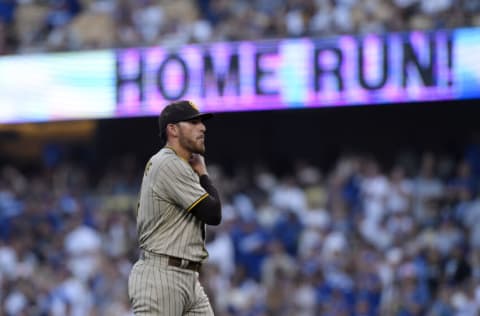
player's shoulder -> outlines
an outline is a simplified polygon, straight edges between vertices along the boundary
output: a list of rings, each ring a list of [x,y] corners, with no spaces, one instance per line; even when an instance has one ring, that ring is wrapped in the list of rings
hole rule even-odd
[[[168,147],[162,147],[153,157],[153,158],[160,161],[161,160],[167,160],[175,158],[176,156],[175,152],[170,148]]]
[[[181,158],[176,154],[174,150],[168,147],[164,147],[152,157],[152,162],[159,168],[165,168],[169,169],[176,168],[174,169],[182,168],[180,169],[188,168],[188,163]]]

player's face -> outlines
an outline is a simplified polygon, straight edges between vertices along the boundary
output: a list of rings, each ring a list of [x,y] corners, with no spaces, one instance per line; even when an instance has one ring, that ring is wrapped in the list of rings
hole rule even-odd
[[[205,134],[206,128],[204,124],[200,119],[183,122],[178,123],[179,127],[179,139],[180,145],[192,153],[203,154],[205,153]]]

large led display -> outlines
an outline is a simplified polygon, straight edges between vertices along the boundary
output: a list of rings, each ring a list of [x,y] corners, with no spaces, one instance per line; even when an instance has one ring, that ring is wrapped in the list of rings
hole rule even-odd
[[[27,121],[157,115],[168,102],[179,99],[192,99],[202,111],[225,112],[353,105],[365,105],[427,101],[470,99],[480,97],[480,28],[447,31],[417,32],[361,36],[344,36],[321,39],[306,38],[251,42],[219,43],[204,45],[189,45],[174,49],[159,47],[135,48],[118,50],[7,57],[0,58],[0,123]]]
[[[110,117],[115,114],[115,70],[114,53],[107,51],[100,52],[72,53],[4,57],[0,58],[0,123],[17,122],[30,122],[71,119]]]

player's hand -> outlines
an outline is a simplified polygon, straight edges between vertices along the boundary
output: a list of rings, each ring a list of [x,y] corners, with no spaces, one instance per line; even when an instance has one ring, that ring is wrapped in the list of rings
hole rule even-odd
[[[191,165],[193,170],[200,176],[207,174],[207,170],[204,158],[202,155],[198,154],[192,154],[191,158],[189,160],[190,165]]]

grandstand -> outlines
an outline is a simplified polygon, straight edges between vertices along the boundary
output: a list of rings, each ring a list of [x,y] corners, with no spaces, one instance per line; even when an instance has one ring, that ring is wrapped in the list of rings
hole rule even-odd
[[[125,0],[120,1],[106,0],[56,0],[52,1],[34,0],[17,1],[5,0],[0,5],[0,54],[22,53],[111,48],[164,45],[182,45],[195,42],[230,41],[309,36],[328,36],[344,34],[367,34],[416,30],[449,29],[470,26],[480,26],[480,6],[476,0],[444,0],[440,1],[422,0],[346,0],[332,1],[328,0],[242,1],[212,0],[180,0],[176,1],[156,0],[141,1]]]
[[[145,160],[158,149],[157,102],[167,103],[159,92],[151,93],[151,73],[158,74],[161,67],[148,56],[162,56],[164,47],[181,50],[174,61],[185,60],[190,76],[177,81],[177,69],[162,78],[168,93],[172,82],[183,82],[202,107],[218,113],[207,125],[207,157],[211,176],[221,189],[224,222],[207,232],[208,263],[202,267],[201,278],[218,316],[476,316],[480,311],[480,142],[478,78],[479,55],[468,56],[468,52],[478,52],[479,1],[386,0],[192,1],[9,0],[0,2],[0,55],[0,97],[0,315],[122,315],[132,315],[127,294],[127,276],[139,253],[136,243],[135,210]],[[59,89],[83,97],[78,91],[90,91],[94,102],[106,87],[85,84],[81,76],[68,78],[64,61],[98,62],[89,69],[100,69],[102,59],[114,48],[118,48],[109,60],[117,63],[117,91],[113,79],[106,95],[114,99],[114,112],[94,112],[96,105],[77,110],[78,103],[56,94],[46,99],[47,91],[28,99],[21,94],[37,90],[20,67],[22,62],[34,67],[43,62],[42,56],[53,56],[47,67],[56,66],[62,80],[38,81],[38,87]],[[358,88],[361,74],[351,75],[341,68],[359,62],[349,49],[358,34],[368,48],[384,42],[392,52],[385,87],[367,90],[382,81],[366,67],[362,90]],[[318,82],[318,90],[290,89],[294,84],[279,75],[278,98],[267,93],[276,90],[271,72],[276,64],[268,55],[272,47],[301,70],[318,66],[312,77],[332,76]],[[230,56],[230,73],[221,74],[213,63],[207,76],[203,98],[192,58],[200,47],[212,48],[211,64],[222,56]],[[313,66],[291,57],[314,52],[302,48],[340,43],[324,55],[320,50]],[[242,59],[249,61],[255,49],[266,54],[258,58],[256,71],[243,73]],[[145,80],[128,73],[140,58],[145,57]],[[9,73],[9,81],[1,70],[16,68],[23,76]],[[8,82],[17,80],[25,84],[20,93]],[[45,114],[40,107],[45,100],[54,102]],[[332,51],[342,53],[342,62],[330,58]],[[20,111],[37,101],[36,111]],[[396,55],[399,42],[405,54]],[[380,34],[371,42],[367,34]],[[343,86],[345,94],[335,94]]]

